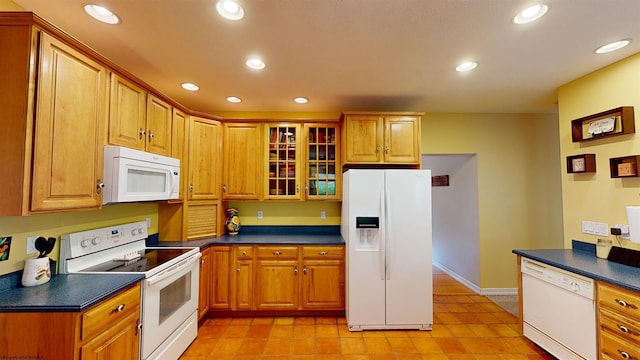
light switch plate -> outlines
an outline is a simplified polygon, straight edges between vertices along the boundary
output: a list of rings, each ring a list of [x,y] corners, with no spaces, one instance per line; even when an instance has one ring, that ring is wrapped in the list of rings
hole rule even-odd
[[[257,213],[257,217],[259,220],[263,219],[263,211],[258,211]]]
[[[325,211],[321,211],[320,214],[320,218],[322,219],[326,219],[326,213]]]
[[[595,222],[589,221],[582,221],[582,232],[588,234],[603,236],[608,236],[609,228],[608,224],[606,223]]]

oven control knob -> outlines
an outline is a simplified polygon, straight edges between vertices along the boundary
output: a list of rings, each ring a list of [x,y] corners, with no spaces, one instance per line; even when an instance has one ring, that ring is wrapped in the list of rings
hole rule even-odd
[[[94,245],[96,245],[100,243],[101,241],[102,240],[98,237],[96,237],[92,239],[91,242]]]
[[[91,243],[92,242],[88,239],[84,239],[86,240],[82,240],[80,244],[82,248],[88,247]]]

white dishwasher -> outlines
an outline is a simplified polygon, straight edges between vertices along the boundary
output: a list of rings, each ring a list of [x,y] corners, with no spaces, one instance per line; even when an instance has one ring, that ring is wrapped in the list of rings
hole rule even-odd
[[[594,280],[538,262],[523,257],[521,261],[524,335],[531,340],[559,359],[597,359],[596,328],[596,313],[594,297]]]

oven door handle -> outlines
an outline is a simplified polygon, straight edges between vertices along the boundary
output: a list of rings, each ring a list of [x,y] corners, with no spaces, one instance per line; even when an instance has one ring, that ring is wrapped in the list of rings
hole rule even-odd
[[[146,280],[147,285],[151,286],[167,278],[175,273],[175,272],[187,267],[198,261],[201,256],[201,252],[199,252],[188,258],[153,276]]]

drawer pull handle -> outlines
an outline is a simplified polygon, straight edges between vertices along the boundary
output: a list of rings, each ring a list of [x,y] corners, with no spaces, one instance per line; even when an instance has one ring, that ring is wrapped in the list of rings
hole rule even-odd
[[[628,359],[633,359],[636,358],[632,355],[631,355],[625,351],[617,349],[619,350],[617,350],[623,358]]]
[[[323,255],[323,256],[328,254],[329,253],[325,251],[321,251],[320,253],[319,251],[319,255]]]
[[[640,335],[640,333],[636,332],[632,330],[623,325],[617,324],[616,325],[619,329],[621,332],[635,336],[636,336]]]
[[[623,307],[628,307],[632,309],[637,309],[637,306],[633,304],[630,304],[623,300],[619,299],[615,299],[615,302],[619,305]]]
[[[125,304],[121,304],[116,307],[117,308],[112,309],[109,313],[110,315],[114,313],[121,312],[124,310],[125,306]]]
[[[281,253],[280,251],[279,251],[274,251],[272,254],[277,256],[282,254]]]

